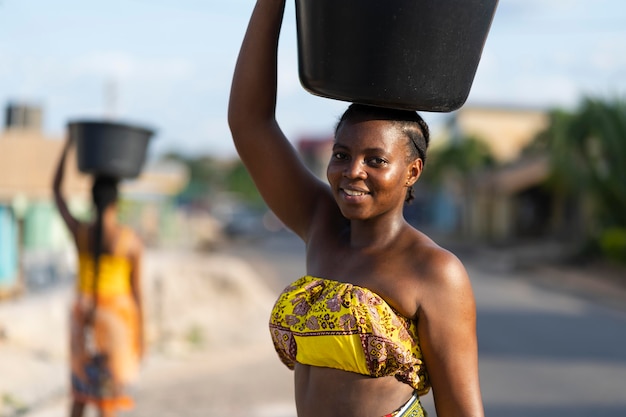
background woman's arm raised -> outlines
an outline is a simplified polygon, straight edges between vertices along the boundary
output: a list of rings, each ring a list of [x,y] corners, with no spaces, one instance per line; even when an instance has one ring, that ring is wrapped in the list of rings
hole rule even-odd
[[[68,137],[66,141],[55,172],[53,183],[53,192],[56,205],[60,214],[74,238],[76,239],[80,222],[75,218],[74,218],[70,212],[61,190],[65,172],[65,166],[69,150],[72,144],[72,139]]]

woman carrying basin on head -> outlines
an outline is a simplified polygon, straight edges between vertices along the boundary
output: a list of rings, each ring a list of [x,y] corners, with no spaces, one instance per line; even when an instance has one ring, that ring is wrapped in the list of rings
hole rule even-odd
[[[306,243],[306,275],[287,287],[277,300],[270,318],[271,335],[281,360],[294,371],[296,408],[299,417],[344,417],[419,416],[424,414],[418,397],[432,389],[438,417],[484,416],[479,385],[474,297],[466,270],[457,258],[407,223],[403,216],[403,204],[412,198],[412,188],[424,168],[429,137],[428,128],[417,113],[351,104],[337,125],[332,156],[327,169],[328,185],[322,182],[306,169],[275,119],[278,39],[284,11],[285,0],[257,0],[235,69],[229,107],[229,123],[237,150],[266,202],[280,220]]]
[[[59,161],[54,179],[53,188],[56,205],[75,242],[79,261],[77,275],[75,300],[71,311],[70,348],[72,403],[70,415],[76,417],[84,416],[86,405],[91,404],[97,408],[101,417],[114,417],[117,411],[132,408],[133,402],[127,391],[128,385],[135,379],[143,352],[143,328],[141,287],[140,282],[143,246],[137,235],[129,228],[118,223],[117,213],[118,183],[117,178],[97,176],[93,181],[92,196],[97,218],[92,222],[82,222],[72,216],[61,191],[67,156],[73,140],[68,138]]]

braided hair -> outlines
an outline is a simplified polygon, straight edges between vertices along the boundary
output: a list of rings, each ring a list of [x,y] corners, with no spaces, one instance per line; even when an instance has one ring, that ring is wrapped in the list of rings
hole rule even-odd
[[[106,208],[117,201],[118,197],[118,179],[113,177],[103,176],[97,176],[94,180],[92,187],[92,197],[96,210],[96,214],[95,233],[93,243],[94,277],[94,294],[97,294],[97,286],[99,271],[99,263],[100,257],[103,251],[103,214]]]

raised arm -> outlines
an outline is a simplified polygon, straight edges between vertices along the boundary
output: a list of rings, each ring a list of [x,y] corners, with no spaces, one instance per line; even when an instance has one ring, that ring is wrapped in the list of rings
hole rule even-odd
[[[277,54],[280,29],[284,12],[285,0],[258,0],[250,20],[240,51],[233,78],[228,113],[228,119],[234,143],[239,154],[266,203],[285,225],[304,239],[312,220],[316,205],[321,200],[330,196],[328,188],[304,166],[294,148],[284,135],[275,119],[277,80]]]
[[[69,136],[66,141],[59,160],[54,177],[53,186],[54,199],[58,210],[65,223],[76,240],[76,238],[79,225],[79,221],[71,215],[61,190],[65,171],[65,164],[69,150],[72,144],[72,140]]]

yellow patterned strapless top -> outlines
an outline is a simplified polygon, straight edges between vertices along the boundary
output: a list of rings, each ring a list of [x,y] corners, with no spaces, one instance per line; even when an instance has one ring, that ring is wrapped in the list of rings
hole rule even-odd
[[[131,266],[130,261],[125,257],[106,254],[101,254],[99,264],[98,295],[104,297],[125,294],[130,294],[131,290],[130,278]],[[87,294],[93,294],[94,290],[94,265],[92,253],[79,253],[77,289],[80,293]]]
[[[292,370],[296,363],[337,369],[375,377],[394,376],[400,381],[409,384],[421,395],[428,393],[430,386],[418,340],[416,322],[400,315],[378,295],[370,290],[351,284],[306,275],[286,287],[274,305],[269,324],[274,346],[282,362]]]

